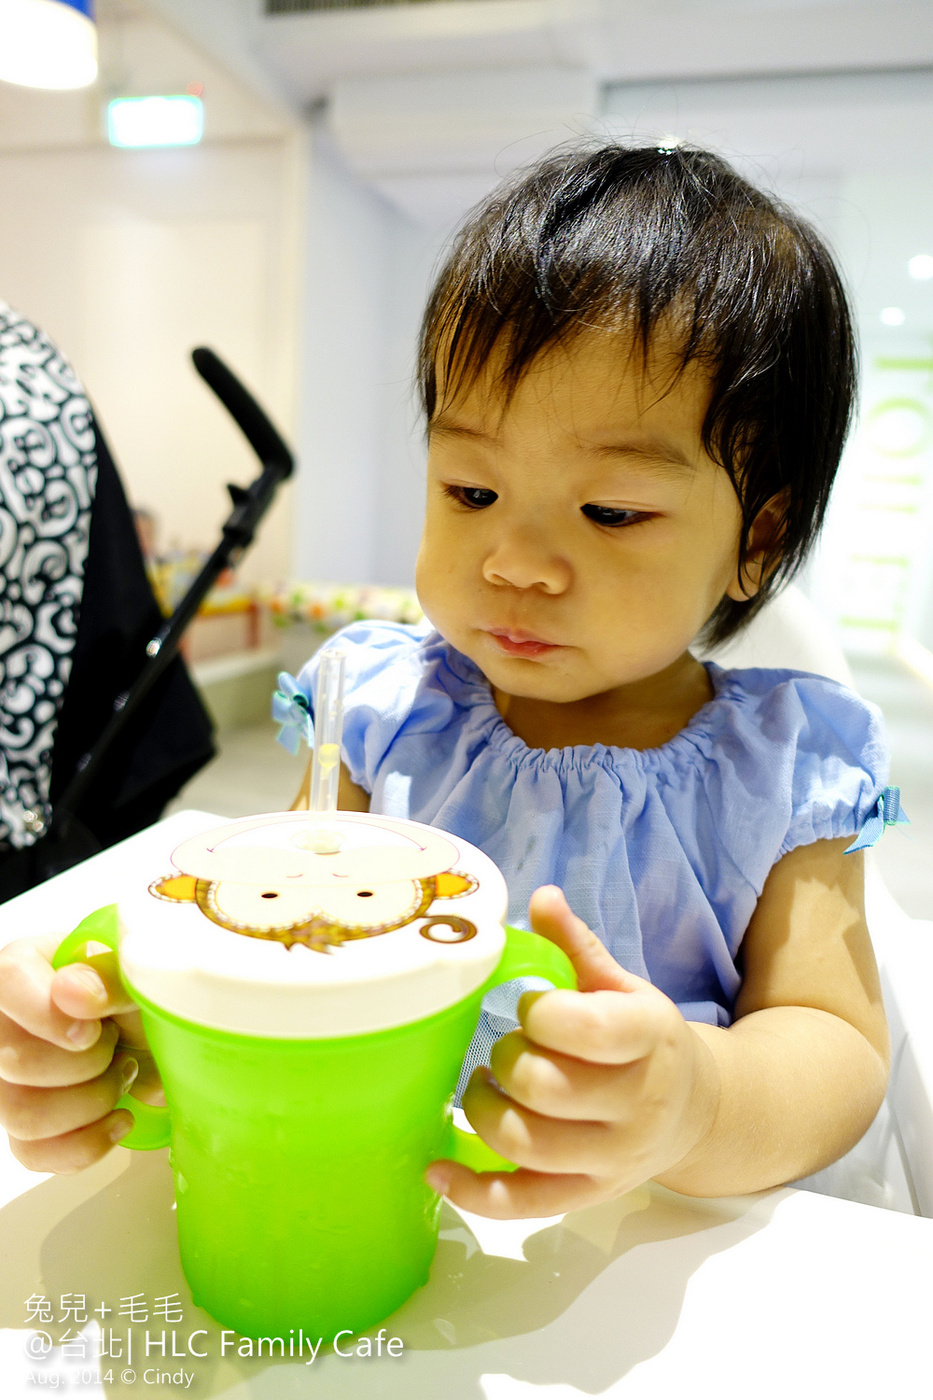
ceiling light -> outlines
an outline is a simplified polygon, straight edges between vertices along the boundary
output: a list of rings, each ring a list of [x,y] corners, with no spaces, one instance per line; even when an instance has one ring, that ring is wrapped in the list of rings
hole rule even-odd
[[[903,310],[898,307],[891,306],[883,309],[880,314],[880,318],[883,324],[890,326],[898,326],[903,324],[906,318]]]
[[[0,0],[0,80],[24,86],[48,89],[74,89],[89,86],[97,78],[97,37],[93,19],[92,0]]]
[[[933,255],[925,254],[919,254],[909,259],[908,268],[910,276],[918,280],[928,280],[933,278]]]
[[[111,145],[122,147],[137,147],[176,146],[197,144],[203,136],[203,103],[199,97],[189,94],[112,99],[108,104],[107,115],[109,140]]]

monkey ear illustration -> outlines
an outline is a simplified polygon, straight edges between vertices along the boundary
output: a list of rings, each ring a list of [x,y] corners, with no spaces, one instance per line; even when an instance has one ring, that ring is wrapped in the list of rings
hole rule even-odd
[[[478,888],[478,882],[474,879],[455,871],[446,871],[435,876],[435,895],[439,898],[451,898],[469,893]]]
[[[195,902],[197,880],[195,876],[187,875],[175,875],[165,877],[153,882],[149,887],[150,893],[157,897],[173,902]]]

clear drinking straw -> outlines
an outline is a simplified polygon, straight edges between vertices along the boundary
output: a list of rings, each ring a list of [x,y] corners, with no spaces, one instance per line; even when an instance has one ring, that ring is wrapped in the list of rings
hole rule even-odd
[[[340,769],[340,756],[343,719],[343,693],[345,666],[345,653],[337,648],[323,652],[317,681],[314,726],[315,743],[312,755],[309,812],[313,820],[310,835],[310,848],[322,851],[338,849],[340,844],[333,818],[336,811]]]

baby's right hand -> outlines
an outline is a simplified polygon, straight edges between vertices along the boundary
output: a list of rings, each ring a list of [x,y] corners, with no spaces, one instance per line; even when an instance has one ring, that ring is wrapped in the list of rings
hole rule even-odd
[[[54,937],[19,940],[0,950],[0,1124],[8,1132],[13,1156],[33,1171],[73,1173],[103,1157],[132,1127],[131,1113],[114,1109],[114,1104],[135,1079],[140,1098],[158,1102],[160,1092],[138,1012],[121,985],[114,954],[101,954],[54,971],[50,962],[61,939]]]

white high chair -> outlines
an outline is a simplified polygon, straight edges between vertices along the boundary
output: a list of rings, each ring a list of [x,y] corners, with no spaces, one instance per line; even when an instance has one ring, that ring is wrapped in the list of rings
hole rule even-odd
[[[861,1141],[840,1162],[794,1185],[828,1194],[933,1218],[933,1020],[929,1012],[928,988],[933,984],[933,922],[909,918],[891,896],[869,851],[866,863],[866,905],[869,929],[879,967],[892,1044],[892,1065],[888,1091],[878,1115]],[[845,657],[829,626],[799,589],[791,586],[770,603],[738,639],[704,655],[726,667],[768,666],[798,669],[825,675],[857,689]]]

